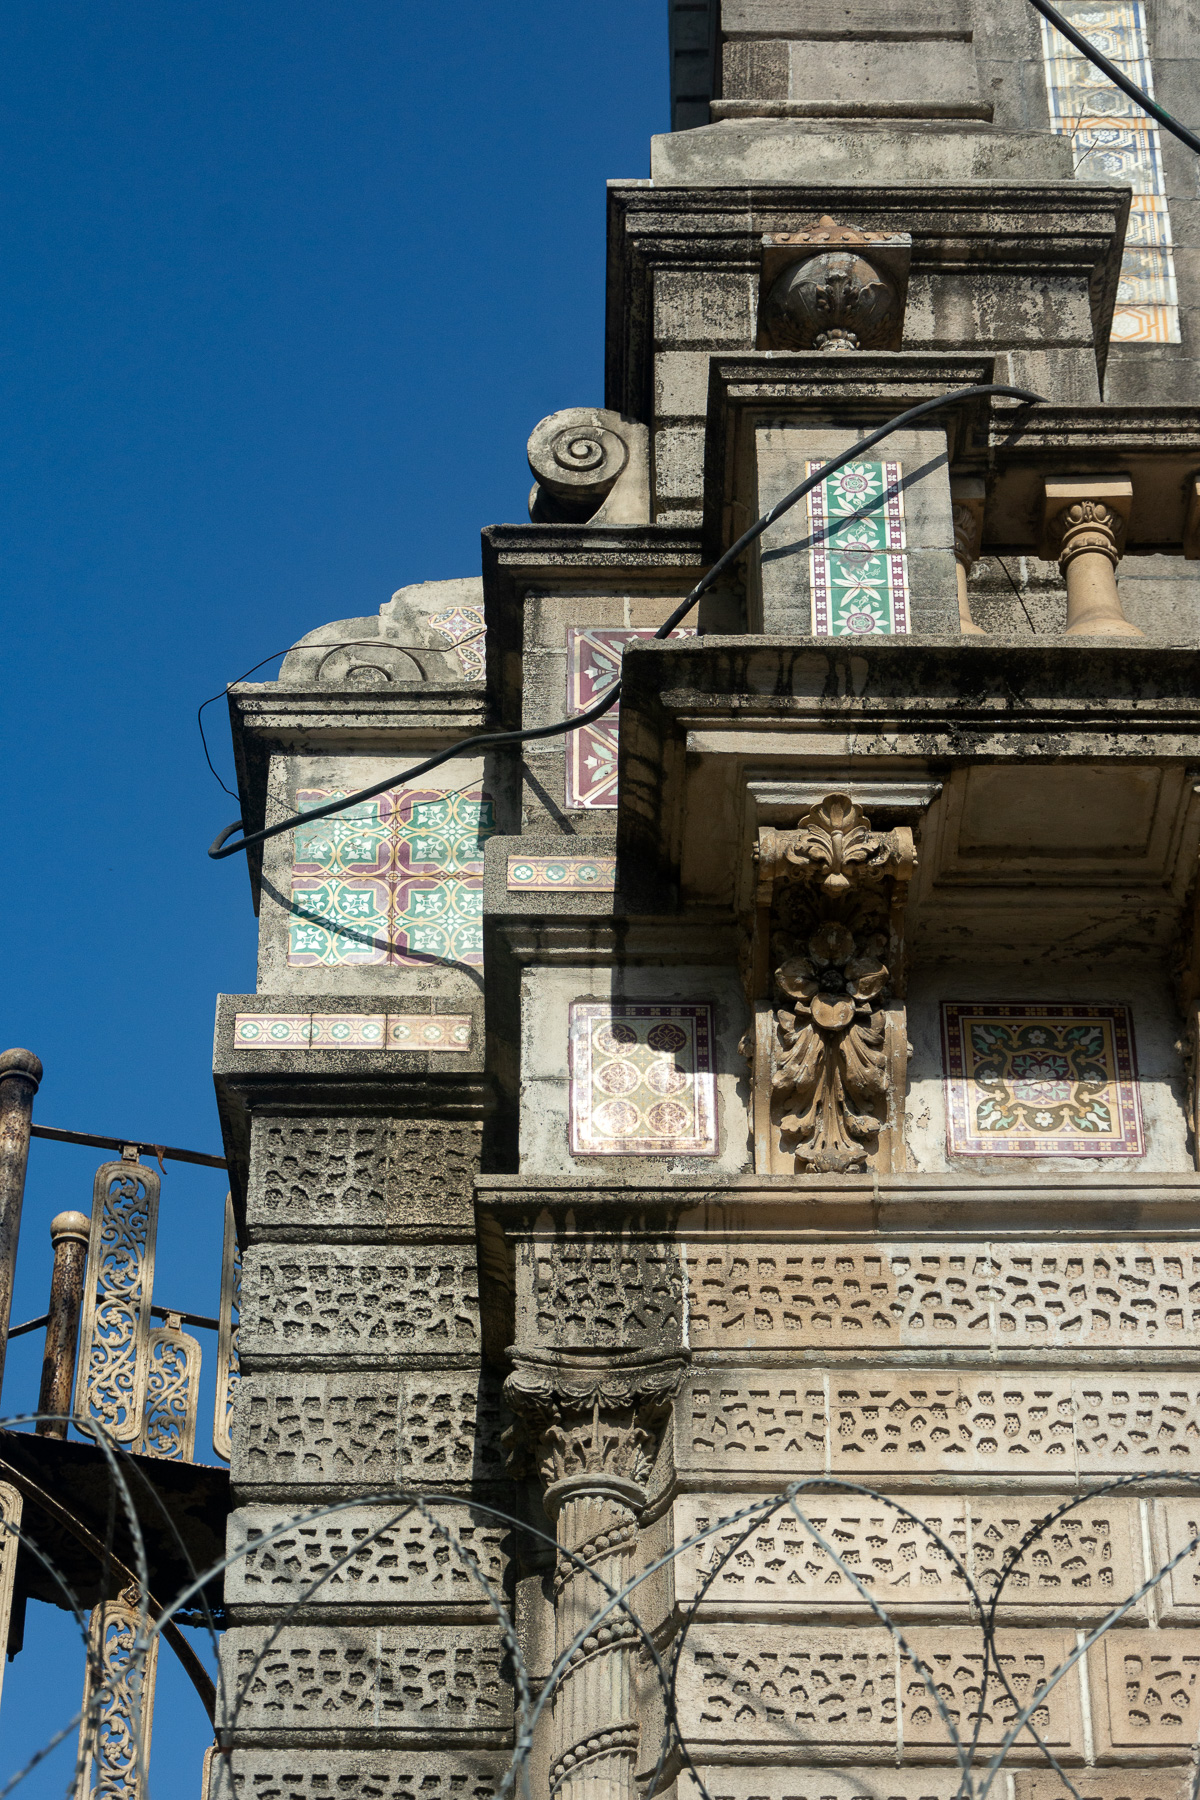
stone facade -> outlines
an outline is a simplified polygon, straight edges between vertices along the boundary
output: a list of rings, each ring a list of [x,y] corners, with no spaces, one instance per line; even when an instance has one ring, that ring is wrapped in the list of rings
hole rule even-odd
[[[261,925],[258,992],[220,999],[214,1060],[244,1264],[225,1650],[230,1774],[239,1800],[483,1800],[520,1753],[533,1794],[599,1800],[706,1790],[713,1800],[952,1800],[956,1733],[1004,1800],[1104,1800],[1183,1800],[1200,1725],[1200,1235],[1197,1230],[1200,509],[1193,170],[1180,146],[1118,113],[1130,144],[1102,136],[1105,98],[1017,0],[982,9],[961,0],[669,0],[675,130],[653,142],[650,178],[610,186],[606,405],[562,407],[532,433],[530,522],[486,528],[481,576],[403,587],[375,616],[318,626],[291,651],[278,679],[230,694],[247,829],[397,776],[388,792],[282,833],[249,860]],[[1185,7],[1114,4],[1073,12],[1186,114]],[[620,710],[514,750],[468,744],[429,776],[398,772],[478,730],[536,728],[593,706],[621,675]],[[661,642],[657,626],[761,512],[810,477],[813,486]],[[961,388],[972,393],[857,456],[864,434],[909,408]],[[1063,121],[1078,101],[1089,155],[1076,165]],[[973,389],[1032,387],[1039,404]]]

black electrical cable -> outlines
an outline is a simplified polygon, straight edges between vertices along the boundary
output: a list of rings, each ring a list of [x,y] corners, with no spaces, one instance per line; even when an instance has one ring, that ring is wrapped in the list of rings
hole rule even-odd
[[[1181,124],[1116,65],[1105,56],[1047,0],[1029,0],[1036,10],[1114,84],[1167,130],[1196,153],[1200,155],[1200,137]]]
[[[227,826],[208,849],[208,857],[219,861],[308,822],[339,813],[423,774],[468,751],[511,745],[571,732],[599,718],[617,704],[622,689],[619,681],[587,711],[540,727],[476,734],[462,739],[416,765],[344,797],[292,815],[229,844],[228,839],[244,826],[240,819]],[[1032,406],[1045,398],[1026,390],[1002,384],[972,385],[923,402],[898,415],[846,451],[829,460],[764,514],[720,557],[655,632],[655,640],[666,639],[717,580],[757,538],[827,476],[857,458],[891,434],[923,416],[957,402],[990,395],[1009,396]]]

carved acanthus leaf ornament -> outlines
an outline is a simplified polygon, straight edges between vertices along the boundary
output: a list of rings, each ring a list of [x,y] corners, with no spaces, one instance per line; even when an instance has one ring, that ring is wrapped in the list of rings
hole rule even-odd
[[[915,866],[911,833],[905,828],[879,833],[848,795],[831,794],[804,816],[793,831],[762,830],[759,841],[759,881],[770,886],[770,942],[775,1008],[770,1071],[771,1111],[784,1149],[794,1154],[797,1167],[817,1172],[844,1172],[864,1166],[886,1117],[891,1074],[885,1010],[896,988],[901,952],[899,912],[904,887]]]
[[[648,1477],[662,1428],[682,1378],[682,1363],[668,1362],[628,1371],[567,1372],[540,1365],[520,1364],[505,1384],[505,1399],[519,1422],[506,1436],[515,1473],[533,1466],[546,1488],[572,1478],[612,1477],[641,1486]]]

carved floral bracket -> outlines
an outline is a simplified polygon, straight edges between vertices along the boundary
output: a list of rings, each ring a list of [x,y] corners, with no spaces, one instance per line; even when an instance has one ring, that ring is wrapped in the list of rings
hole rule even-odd
[[[912,833],[906,825],[879,833],[849,796],[833,792],[806,813],[792,830],[761,826],[756,847],[757,880],[751,987],[756,1019],[754,1050],[755,1163],[757,1172],[847,1172],[871,1165],[888,1171],[904,1167],[902,1121],[908,1044],[903,1011],[903,912],[908,883],[916,866]]]

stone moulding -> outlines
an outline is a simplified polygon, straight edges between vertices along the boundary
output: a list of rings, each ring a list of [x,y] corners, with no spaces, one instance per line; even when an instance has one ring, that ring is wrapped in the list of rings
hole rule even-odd
[[[907,1045],[902,1012],[890,1004],[903,992],[902,906],[916,861],[909,827],[879,833],[848,795],[832,794],[806,812],[792,831],[760,826],[756,851],[757,881],[750,998],[754,1007],[754,1137],[756,1166],[766,1172],[793,1169],[838,1174],[864,1167],[877,1154],[884,1167],[895,1167],[903,1155],[901,1125]]]

